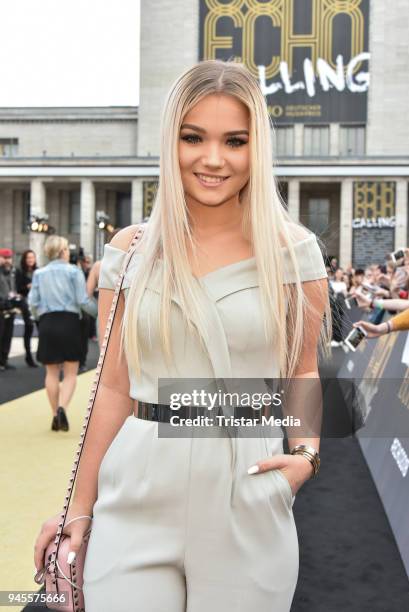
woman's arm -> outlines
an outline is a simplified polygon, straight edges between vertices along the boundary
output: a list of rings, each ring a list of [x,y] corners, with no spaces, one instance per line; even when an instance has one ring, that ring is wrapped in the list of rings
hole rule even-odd
[[[303,282],[303,289],[309,305],[304,318],[304,334],[303,345],[297,367],[290,386],[290,393],[283,407],[283,416],[290,415],[301,420],[301,427],[286,427],[290,450],[300,443],[313,447],[317,451],[319,450],[322,408],[322,398],[321,385],[319,377],[317,351],[319,337],[328,296],[328,283],[326,278],[317,280]],[[306,480],[313,475],[313,467],[309,460],[301,455],[282,454],[273,456],[258,462],[249,468],[248,473],[253,474],[260,473],[273,469],[280,469],[287,479],[294,495]]]
[[[108,343],[98,389],[82,452],[77,475],[73,503],[78,504],[82,512],[91,512],[97,497],[98,474],[101,461],[113,439],[116,435],[127,417],[131,415],[134,409],[134,400],[128,396],[130,387],[127,362],[123,353],[118,360],[120,341],[120,327],[125,307],[123,292],[121,292]],[[101,339],[105,332],[108,317],[112,302],[114,291],[109,289],[100,289],[98,304],[99,331]],[[114,246],[125,251],[133,236],[126,229],[117,234]]]
[[[395,331],[405,331],[409,330],[409,307],[408,309],[391,318],[387,321],[376,325],[365,321],[358,321],[352,325],[354,327],[362,327],[367,332],[368,338],[374,338]]]
[[[93,297],[94,293],[98,286],[99,273],[100,269],[100,261],[96,261],[93,265],[89,273],[86,285],[88,296]]]
[[[393,317],[389,321],[391,331],[404,331],[409,330],[409,305],[408,309]],[[401,301],[407,301],[406,299]]]
[[[303,326],[304,330],[303,343],[297,367],[290,385],[290,393],[286,400],[286,413],[300,419],[301,427],[287,428],[290,452],[296,445],[303,444],[314,447],[317,451],[319,450],[322,413],[322,397],[318,366],[318,344],[327,298],[327,279],[321,279],[302,283],[307,304]]]
[[[86,288],[85,278],[83,272],[77,267],[73,267],[74,275],[74,284],[76,301],[80,308],[90,315],[96,317],[98,312],[96,300],[88,295]]]
[[[73,502],[92,514],[92,509],[97,497],[97,488],[98,474],[101,461],[113,439],[116,435],[127,417],[132,413],[134,402],[129,396],[129,381],[127,364],[123,354],[119,362],[117,358],[119,351],[120,325],[124,310],[124,298],[121,292],[110,336],[93,409],[84,444],[77,475]],[[100,336],[104,333],[113,295],[113,291],[103,288],[100,292],[98,314],[100,325]]]
[[[81,455],[71,503],[67,513],[67,520],[84,515],[92,516],[94,504],[98,494],[98,477],[101,461],[112,441],[128,416],[130,416],[134,408],[134,402],[129,396],[129,384],[127,364],[123,354],[118,361],[119,351],[120,326],[124,310],[124,297],[121,293],[118,303],[108,344],[99,384]],[[58,514],[44,522],[35,543],[34,552],[34,560],[37,570],[45,565],[44,553],[48,545],[54,538],[62,516]],[[69,557],[80,549],[89,522],[89,518],[82,518],[64,527],[64,533],[70,535],[70,550]],[[101,289],[98,314],[102,336],[105,331],[114,293],[112,289]],[[120,238],[115,246],[126,251],[135,232],[134,228],[127,228],[116,235]]]
[[[381,299],[377,300],[376,297],[374,301],[374,306],[376,306],[378,301],[378,306],[385,310],[390,311],[403,311],[409,308],[409,299],[399,299],[401,298],[393,299]]]

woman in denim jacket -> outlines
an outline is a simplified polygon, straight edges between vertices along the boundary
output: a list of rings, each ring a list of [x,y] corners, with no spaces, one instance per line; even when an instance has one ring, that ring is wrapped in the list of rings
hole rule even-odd
[[[46,240],[44,248],[46,255],[50,261],[45,267],[35,271],[28,297],[29,306],[39,326],[39,342],[37,354],[37,360],[46,366],[45,386],[53,414],[51,429],[55,431],[59,430],[68,431],[69,425],[65,411],[75,390],[79,359],[81,354],[80,319],[82,310],[96,317],[97,307],[95,300],[87,295],[84,276],[77,266],[69,264],[69,252],[68,241],[63,237],[52,235]],[[63,369],[63,379],[60,387],[60,373]]]

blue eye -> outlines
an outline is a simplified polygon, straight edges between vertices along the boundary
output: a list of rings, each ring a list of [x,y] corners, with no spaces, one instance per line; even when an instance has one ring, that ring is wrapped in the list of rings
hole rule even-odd
[[[201,139],[200,138],[200,137],[196,135],[190,134],[191,135],[186,135],[181,137],[181,139],[185,141],[193,144],[192,139],[195,143],[196,142]]]
[[[234,148],[240,147],[248,143],[246,141],[236,137],[235,137],[228,139],[229,146],[233,147]]]

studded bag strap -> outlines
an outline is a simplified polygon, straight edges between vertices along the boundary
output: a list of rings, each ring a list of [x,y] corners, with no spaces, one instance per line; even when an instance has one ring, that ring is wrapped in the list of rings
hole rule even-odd
[[[73,488],[86,435],[100,380],[101,373],[104,362],[106,351],[112,328],[114,318],[117,308],[119,297],[123,282],[124,277],[131,259],[135,251],[136,243],[143,233],[143,225],[139,225],[137,230],[129,247],[120,273],[117,280],[113,298],[103,339],[102,344],[89,399],[88,406],[80,438],[79,444],[71,474],[63,508],[63,510],[54,542],[55,548],[52,554],[48,568],[48,572],[53,576],[53,580],[56,580],[56,560],[65,523]]]

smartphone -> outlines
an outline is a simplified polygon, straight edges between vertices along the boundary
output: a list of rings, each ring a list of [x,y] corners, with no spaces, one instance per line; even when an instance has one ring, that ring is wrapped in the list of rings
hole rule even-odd
[[[397,262],[404,259],[404,255],[405,255],[403,247],[397,250],[397,251],[390,253],[390,258],[393,262],[393,263],[397,264]]]
[[[345,345],[354,352],[360,343],[367,335],[367,333],[362,327],[358,326],[358,327],[352,329],[344,341]]]

